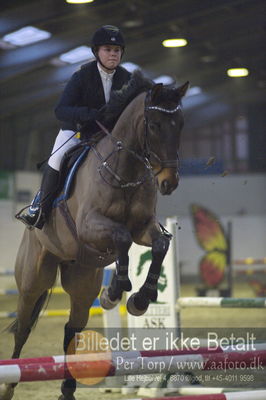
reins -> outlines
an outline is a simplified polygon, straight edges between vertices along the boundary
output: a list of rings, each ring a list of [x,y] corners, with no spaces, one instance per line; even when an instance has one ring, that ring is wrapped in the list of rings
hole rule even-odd
[[[140,155],[136,152],[123,145],[122,141],[118,140],[98,121],[96,121],[97,124],[103,131],[115,144],[115,148],[108,156],[104,158],[98,151],[95,146],[90,147],[96,156],[101,162],[101,165],[97,169],[100,175],[104,181],[112,187],[118,189],[123,189],[131,187],[133,188],[143,184],[148,177],[152,178],[152,168],[147,157]],[[108,161],[115,153],[118,153],[123,150],[131,154],[132,156],[143,164],[146,170],[142,177],[137,180],[133,182],[127,182],[122,178],[113,170]],[[114,184],[107,181],[103,174],[103,169],[107,170],[118,183],[117,185]]]
[[[117,140],[108,130],[107,128],[98,121],[95,121],[99,127],[114,144],[115,146],[113,151],[105,157],[103,157],[93,144],[91,145],[91,149],[101,163],[97,169],[102,179],[110,186],[117,189],[134,188],[144,183],[147,178],[153,179],[157,175],[165,168],[177,168],[179,158],[177,153],[177,159],[171,160],[172,159],[163,160],[154,152],[150,148],[148,124],[148,111],[157,111],[169,114],[173,114],[182,108],[179,103],[174,109],[168,109],[157,106],[148,105],[151,99],[151,89],[146,93],[144,109],[144,124],[145,128],[144,137],[144,147],[143,154],[141,155],[129,148],[125,146],[121,140]],[[113,169],[109,162],[111,157],[115,154],[120,152],[125,151],[131,154],[134,158],[142,163],[145,168],[145,173],[140,178],[133,182],[127,182],[115,171]],[[152,165],[150,161],[151,156],[155,158],[160,166],[160,170],[154,174],[152,172]],[[112,183],[107,180],[103,173],[104,169],[113,177],[117,184]]]

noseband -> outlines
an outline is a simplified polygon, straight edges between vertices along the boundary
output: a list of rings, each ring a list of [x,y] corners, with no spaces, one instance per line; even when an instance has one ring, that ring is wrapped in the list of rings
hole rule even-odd
[[[177,152],[177,158],[173,160],[169,159],[165,160],[161,160],[159,156],[150,149],[150,145],[148,127],[148,111],[158,111],[167,114],[173,114],[180,110],[181,108],[180,104],[178,104],[175,108],[171,109],[167,109],[162,107],[148,105],[149,102],[150,104],[151,98],[151,91],[150,89],[147,93],[145,100],[144,117],[145,128],[145,132],[144,149],[145,155],[149,160],[151,155],[159,162],[160,168],[161,166],[160,171],[158,171],[156,175],[160,173],[162,169],[167,168],[178,168],[178,164],[179,156]]]

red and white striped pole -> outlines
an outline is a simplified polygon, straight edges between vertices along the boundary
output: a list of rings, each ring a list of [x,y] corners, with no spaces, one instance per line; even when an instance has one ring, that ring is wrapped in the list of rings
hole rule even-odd
[[[226,346],[226,349],[220,346],[214,347],[202,347],[195,349],[189,347],[184,349],[156,350],[143,351],[109,352],[111,353],[104,352],[69,355],[58,355],[33,358],[20,358],[0,360],[0,365],[20,365],[24,364],[47,363],[57,363],[81,361],[96,361],[108,359],[116,359],[119,355],[125,359],[132,359],[140,357],[150,357],[175,356],[193,354],[233,353],[234,352],[239,353],[235,346]],[[266,343],[247,343],[243,345],[246,351],[261,351],[266,350]]]
[[[188,368],[190,371],[209,370],[214,370],[218,369],[224,372],[239,369],[243,370],[252,366],[260,369],[266,365],[266,350],[261,351],[234,352],[226,353],[216,353],[194,354],[150,357],[125,358],[120,355],[115,358],[86,361],[55,362],[23,364],[0,365],[0,383],[15,383],[23,381],[34,381],[53,380],[69,378],[88,378],[114,376],[123,376],[145,374],[168,373],[173,374],[179,371],[186,371]]]
[[[186,396],[155,398],[149,398],[149,400],[265,400],[266,398],[266,390],[254,390],[256,391],[251,391],[243,392],[245,391],[235,392],[230,392],[219,394],[208,394],[200,395]],[[140,399],[130,399],[133,400],[148,400],[146,399],[148,398],[144,399],[138,398]]]

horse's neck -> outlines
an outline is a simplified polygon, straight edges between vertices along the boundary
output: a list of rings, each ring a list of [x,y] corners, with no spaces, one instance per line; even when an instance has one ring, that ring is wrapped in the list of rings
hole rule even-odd
[[[112,135],[119,140],[121,140],[124,145],[135,149],[136,150],[140,150],[143,136],[144,134],[144,104],[145,94],[143,93],[139,95],[128,105],[119,118],[112,132]]]
[[[139,156],[143,156],[144,128],[144,103],[145,93],[138,96],[128,105],[119,118],[112,132],[112,136],[118,141],[121,141],[123,151],[118,151],[115,142],[108,137],[106,137],[101,143],[99,149],[103,156],[108,158],[108,163],[114,171],[126,181],[130,182],[134,181],[145,172],[145,163],[139,161]],[[113,154],[110,158],[109,156]]]

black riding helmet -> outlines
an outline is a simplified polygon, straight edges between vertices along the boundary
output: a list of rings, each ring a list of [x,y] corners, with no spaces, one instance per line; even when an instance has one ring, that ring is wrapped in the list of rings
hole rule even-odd
[[[92,37],[91,42],[91,47],[92,51],[96,58],[97,58],[97,50],[99,46],[104,45],[116,45],[121,47],[122,49],[122,55],[123,53],[125,48],[125,44],[123,36],[121,32],[117,27],[110,25],[104,25],[96,31]]]

